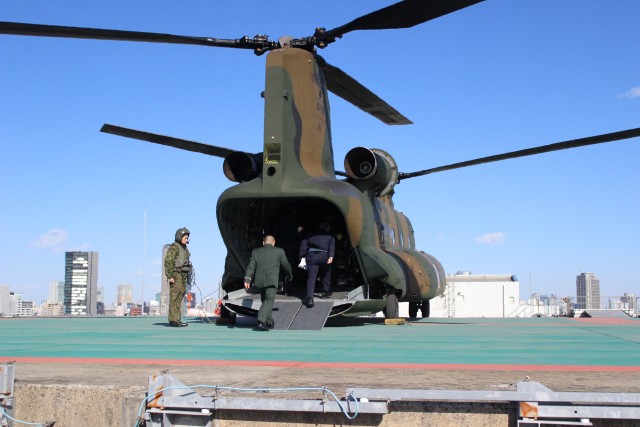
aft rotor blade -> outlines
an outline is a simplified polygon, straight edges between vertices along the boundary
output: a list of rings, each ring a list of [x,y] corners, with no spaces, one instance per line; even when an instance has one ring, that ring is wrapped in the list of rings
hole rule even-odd
[[[210,145],[188,140],[136,130],[108,124],[104,124],[100,131],[106,133],[112,134],[129,138],[141,140],[172,147],[189,151],[196,152],[213,156],[224,158],[236,150],[229,149]]]
[[[321,57],[319,63],[323,69],[328,90],[387,124],[392,125],[412,124],[412,122],[360,83],[340,69],[327,63]]]
[[[484,0],[405,0],[360,17],[342,26],[326,31],[316,33],[316,39],[327,44],[334,41],[336,37],[340,37],[349,32],[357,30],[367,30],[388,29],[409,28],[422,23],[459,10],[483,1]]]
[[[219,39],[207,37],[199,37],[181,36],[168,34],[144,32],[89,28],[34,24],[7,22],[0,22],[0,34],[49,37],[91,39],[121,41],[148,42],[178,44],[197,45],[217,47],[225,47],[255,49],[255,41],[251,39]],[[264,41],[267,45],[272,42]]]
[[[635,128],[622,131],[594,136],[566,141],[507,153],[490,156],[453,164],[411,173],[399,173],[399,180],[425,175],[433,173],[493,162],[539,154],[555,151],[609,142],[638,137],[640,136],[640,128]]]

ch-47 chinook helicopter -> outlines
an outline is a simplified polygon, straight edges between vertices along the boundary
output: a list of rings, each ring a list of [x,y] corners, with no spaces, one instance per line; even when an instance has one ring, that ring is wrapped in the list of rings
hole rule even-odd
[[[428,307],[428,301],[441,294],[446,285],[444,269],[438,260],[415,247],[414,231],[408,218],[393,207],[394,186],[402,180],[474,165],[640,136],[640,128],[572,140],[408,173],[400,172],[392,155],[380,149],[357,147],[348,152],[344,160],[344,172],[336,171],[334,166],[328,96],[330,91],[387,124],[394,125],[411,124],[409,120],[342,70],[326,62],[317,52],[353,31],[408,28],[476,4],[483,0],[405,0],[373,12],[333,29],[318,28],[311,36],[300,38],[285,36],[275,41],[263,36],[222,39],[141,32],[0,22],[0,34],[182,44],[254,50],[257,55],[266,54],[264,137],[262,152],[249,153],[106,124],[101,128],[103,132],[224,158],[223,169],[225,177],[236,183],[220,195],[216,209],[218,225],[228,252],[222,286],[226,293],[225,310],[255,317],[260,301],[243,290],[244,273],[252,250],[260,245],[264,234],[275,234],[279,246],[284,247],[293,266],[297,265],[298,228],[314,228],[320,222],[330,222],[333,235],[337,236],[333,273],[333,296],[310,309],[303,306],[299,297],[304,293],[297,277],[287,289],[287,295],[278,296],[275,315],[277,328],[305,327],[298,317],[316,311],[321,327],[328,316],[356,316],[384,310],[387,317],[397,317],[399,300]]]

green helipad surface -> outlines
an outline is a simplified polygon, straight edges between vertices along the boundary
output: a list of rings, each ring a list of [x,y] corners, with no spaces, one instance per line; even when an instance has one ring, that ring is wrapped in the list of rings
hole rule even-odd
[[[640,372],[640,320],[631,318],[620,320],[551,318],[501,319],[428,319],[397,326],[385,325],[383,319],[373,318],[334,321],[320,331],[275,330],[268,332],[254,331],[250,325],[215,325],[196,318],[187,319],[189,328],[169,328],[165,319],[156,317],[92,318],[16,318],[0,320],[0,361],[35,362],[64,362],[138,364],[242,364],[278,366],[298,365],[343,367],[348,366],[475,369],[509,369],[520,366],[536,367],[540,369],[576,370],[583,369]]]

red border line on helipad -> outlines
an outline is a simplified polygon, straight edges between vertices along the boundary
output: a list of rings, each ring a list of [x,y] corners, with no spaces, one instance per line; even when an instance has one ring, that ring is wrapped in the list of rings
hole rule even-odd
[[[548,371],[593,372],[640,372],[640,366],[556,365],[514,364],[441,364],[407,363],[372,363],[350,362],[317,362],[283,361],[233,360],[187,360],[165,359],[125,359],[101,358],[10,357],[0,356],[0,362],[37,363],[95,364],[114,365],[147,365],[192,366],[255,366],[287,368],[348,369],[405,369],[428,370],[450,370],[509,371]]]
[[[622,318],[577,318],[576,320],[579,322],[596,324],[619,325],[625,325],[630,324],[637,325],[640,323],[637,319],[629,318],[630,319]]]

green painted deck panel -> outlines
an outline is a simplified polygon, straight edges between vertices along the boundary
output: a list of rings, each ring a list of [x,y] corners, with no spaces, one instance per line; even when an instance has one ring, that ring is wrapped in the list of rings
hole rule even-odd
[[[167,328],[165,319],[156,317],[105,318],[42,318],[0,319],[0,357],[145,359],[168,360],[208,360],[414,364],[564,365],[571,366],[638,366],[640,361],[640,319],[631,319],[619,322],[601,322],[596,319],[583,320],[560,318],[496,319],[427,319],[400,326],[385,326],[380,319],[360,319],[342,324],[337,322],[319,331],[284,331],[258,332],[247,326],[216,326],[196,318],[188,319],[189,328]]]

